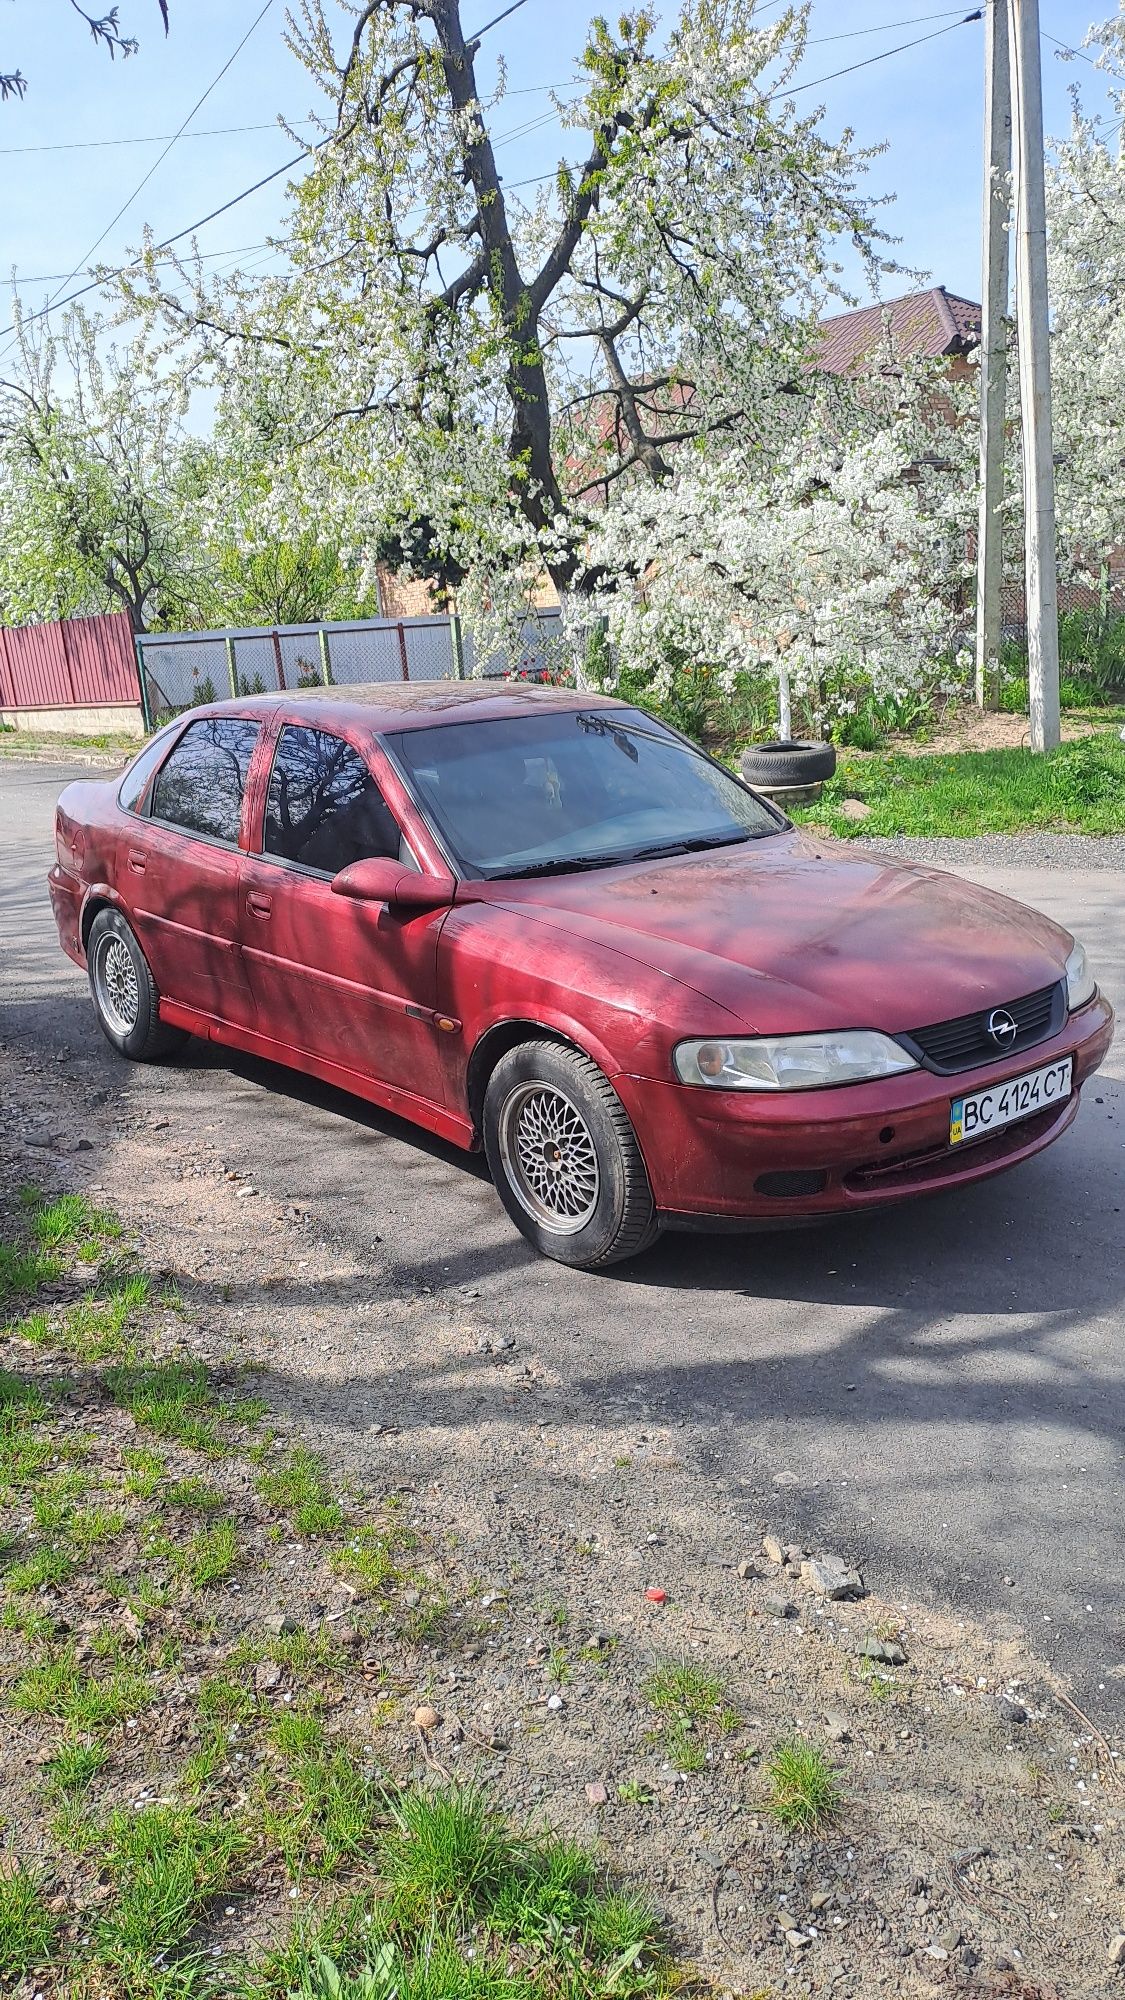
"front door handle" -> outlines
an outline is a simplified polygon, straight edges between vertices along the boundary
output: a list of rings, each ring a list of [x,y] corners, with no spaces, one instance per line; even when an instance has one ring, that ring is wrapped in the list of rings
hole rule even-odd
[[[251,914],[267,920],[272,914],[272,897],[263,893],[251,891],[247,895],[246,901],[248,910]]]
[[[143,850],[129,849],[128,854],[128,865],[131,871],[141,875],[145,872],[146,864],[146,856]]]

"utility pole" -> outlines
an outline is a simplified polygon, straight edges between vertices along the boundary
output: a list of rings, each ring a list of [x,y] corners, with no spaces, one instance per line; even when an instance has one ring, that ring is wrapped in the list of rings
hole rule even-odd
[[[1031,748],[1039,753],[1060,743],[1059,671],[1054,478],[1048,310],[1041,61],[1038,0],[1008,0],[1015,166],[1016,272],[1017,330],[1022,430],[1025,537],[1025,579],[1029,668]]]
[[[985,93],[981,363],[980,372],[980,457],[976,619],[976,702],[983,709],[996,709],[999,701],[998,664],[1001,640],[1002,512],[1004,489],[1009,263],[1008,227],[1010,207],[1011,111],[1008,30],[1008,0],[992,0],[985,10]]]

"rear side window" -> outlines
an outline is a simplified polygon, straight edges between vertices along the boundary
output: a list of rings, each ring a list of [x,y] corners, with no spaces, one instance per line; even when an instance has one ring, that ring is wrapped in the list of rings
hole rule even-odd
[[[126,772],[118,794],[118,802],[125,810],[135,813],[142,809],[142,803],[153,771],[167,750],[168,742],[168,731],[164,731],[140,752]]]
[[[237,845],[248,770],[261,727],[259,722],[221,716],[191,723],[156,776],[151,816],[183,829],[228,844]]]
[[[264,841],[264,853],[333,875],[361,858],[384,857],[403,861],[407,867],[417,866],[364,758],[349,743],[329,732],[290,724],[280,731],[267,798]]]

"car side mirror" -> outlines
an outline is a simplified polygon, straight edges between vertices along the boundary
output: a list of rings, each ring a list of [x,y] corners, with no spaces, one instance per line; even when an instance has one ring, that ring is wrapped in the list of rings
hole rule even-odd
[[[355,901],[381,903],[400,909],[422,911],[439,909],[453,904],[456,885],[452,876],[422,873],[406,868],[399,862],[386,857],[370,857],[351,864],[333,878],[331,888],[333,893]]]

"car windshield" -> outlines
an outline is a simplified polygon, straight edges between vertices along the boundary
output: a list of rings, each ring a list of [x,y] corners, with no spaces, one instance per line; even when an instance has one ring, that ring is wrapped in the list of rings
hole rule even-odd
[[[779,821],[737,780],[638,710],[593,708],[412,729],[389,737],[388,744],[410,778],[418,798],[461,868],[485,878],[567,872],[649,857],[726,846],[779,831]]]

